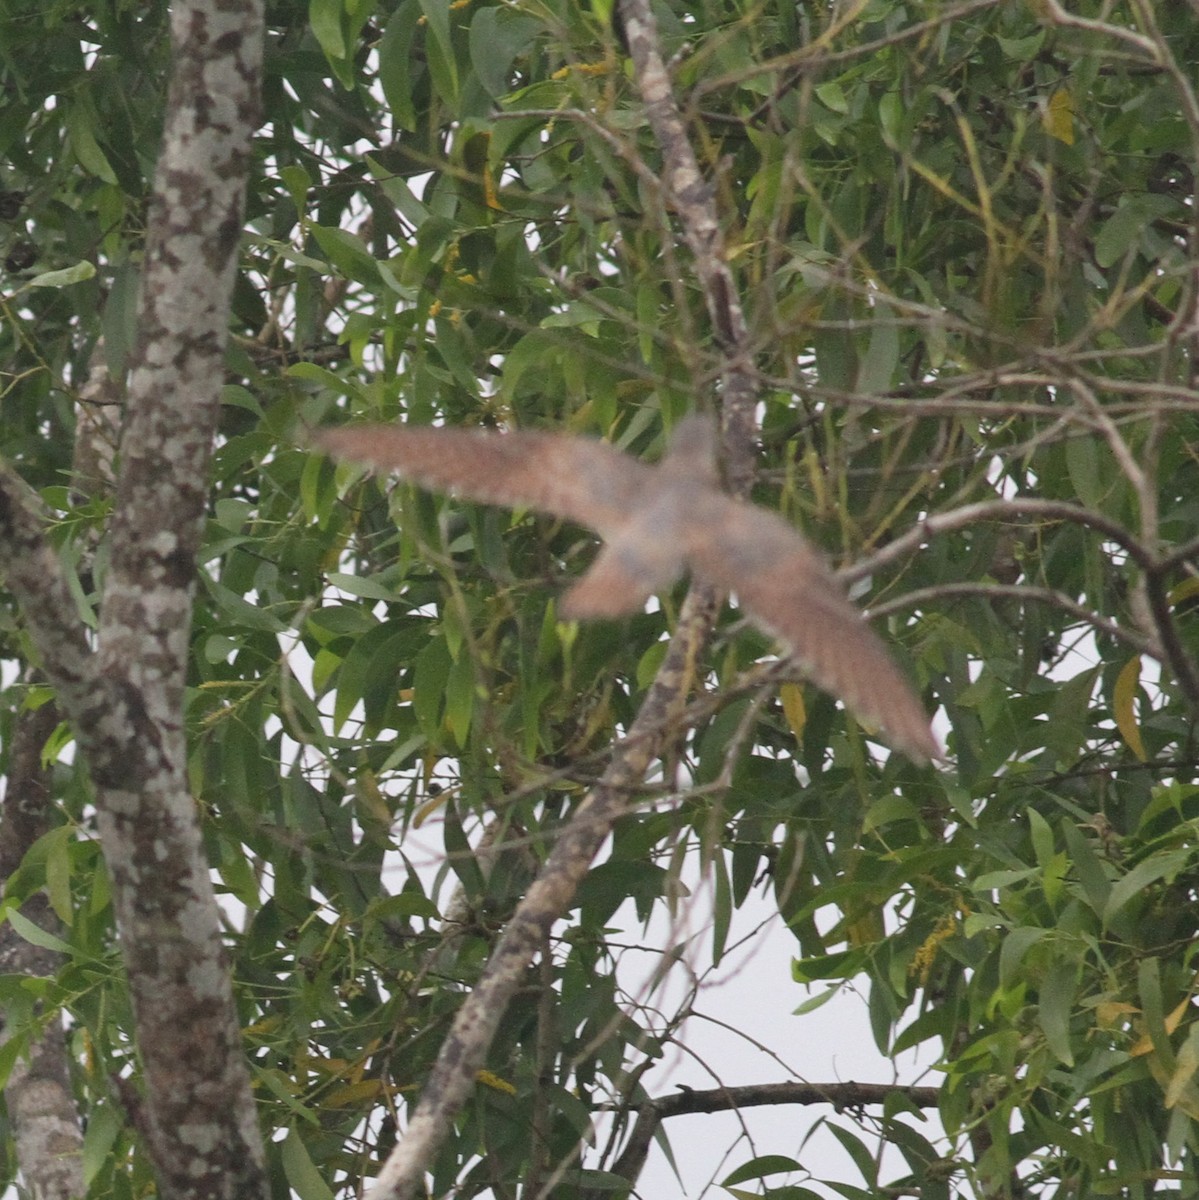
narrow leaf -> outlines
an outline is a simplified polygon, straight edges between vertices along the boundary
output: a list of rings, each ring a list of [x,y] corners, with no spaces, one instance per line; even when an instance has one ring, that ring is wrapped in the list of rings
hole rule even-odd
[[[282,1147],[281,1160],[288,1183],[302,1200],[333,1200],[333,1191],[317,1170],[293,1125]]]
[[[1126,743],[1140,761],[1144,763],[1148,759],[1135,713],[1135,701],[1140,682],[1141,656],[1133,656],[1125,665],[1120,672],[1113,690],[1113,711],[1117,727]]]

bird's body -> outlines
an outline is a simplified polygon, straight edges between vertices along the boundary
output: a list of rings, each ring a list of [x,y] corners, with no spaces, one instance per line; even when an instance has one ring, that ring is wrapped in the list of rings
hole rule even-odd
[[[893,744],[918,762],[941,756],[922,704],[878,638],[841,590],[819,552],[777,514],[732,498],[720,490],[715,459],[715,430],[709,419],[692,416],[678,425],[667,454],[657,467],[648,466],[601,442],[565,434],[534,432],[507,433],[398,426],[359,426],[321,432],[316,443],[332,454],[396,472],[425,488],[454,492],[474,501],[539,510],[595,529],[606,542],[593,567],[562,597],[561,614],[570,618],[611,618],[640,610],[650,595],[669,586],[686,571],[735,596],[751,620],[783,641],[820,686],[878,725]]]

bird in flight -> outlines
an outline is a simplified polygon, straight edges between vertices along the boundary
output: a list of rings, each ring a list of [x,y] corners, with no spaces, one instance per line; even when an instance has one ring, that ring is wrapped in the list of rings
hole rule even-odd
[[[649,466],[600,441],[562,433],[530,431],[510,432],[385,425],[354,426],[320,431],[313,439],[317,447],[335,456],[396,473],[429,490],[451,492],[476,502],[537,510],[594,529],[606,542],[591,569],[564,594],[559,611],[567,619],[614,618],[641,610],[651,594],[672,585],[685,571],[735,597],[754,624],[782,641],[813,681],[877,727],[894,746],[918,763],[940,758],[942,752],[919,698],[884,646],[840,587],[820,553],[779,515],[733,498],[721,490],[716,461],[716,433],[713,421],[695,414],[679,423],[659,465]]]

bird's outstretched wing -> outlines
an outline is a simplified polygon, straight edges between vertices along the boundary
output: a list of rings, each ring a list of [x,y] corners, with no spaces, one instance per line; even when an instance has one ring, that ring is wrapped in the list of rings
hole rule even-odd
[[[453,493],[477,502],[533,509],[593,528],[606,538],[616,534],[636,512],[640,499],[654,482],[654,469],[599,441],[571,435],[533,431],[505,433],[487,431],[374,424],[323,430],[313,435],[313,444],[333,455],[397,473],[427,489]]]
[[[619,544],[605,546],[587,572],[566,591],[559,605],[559,614],[566,620],[614,619],[642,611],[649,598],[660,585],[660,579],[635,558],[630,558]],[[677,560],[676,576],[682,569],[681,554]]]
[[[564,597],[563,614],[574,617],[612,617],[637,609],[652,590],[669,583],[684,563],[698,576],[735,595],[752,621],[784,642],[818,684],[880,728],[890,742],[918,762],[942,756],[921,702],[878,638],[842,592],[819,553],[777,515],[728,498],[715,487],[709,449],[710,431],[685,422],[662,468],[648,467],[603,443],[569,435],[538,432],[496,433],[455,429],[373,425],[322,431],[314,436],[315,444],[333,454],[401,474],[427,489],[455,492],[477,502],[536,509],[593,528],[609,542],[593,569]]]
[[[693,573],[736,595],[742,609],[757,626],[782,640],[818,686],[844,701],[857,715],[877,725],[891,743],[918,763],[943,755],[917,694],[895,664],[880,638],[872,631],[838,585],[820,554],[778,515],[719,495],[705,502],[707,534],[698,525],[688,547],[688,560]]]

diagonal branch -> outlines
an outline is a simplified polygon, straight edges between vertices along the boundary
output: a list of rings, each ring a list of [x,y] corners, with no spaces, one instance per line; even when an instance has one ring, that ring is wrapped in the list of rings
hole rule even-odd
[[[505,1009],[553,924],[562,915],[617,817],[627,810],[630,796],[643,785],[645,772],[675,722],[690,679],[692,663],[710,628],[716,604],[715,594],[693,591],[666,659],[626,741],[619,745],[604,775],[559,838],[545,866],[509,923],[476,987],[460,1009],[403,1138],[383,1166],[374,1195],[381,1200],[406,1200],[420,1191],[422,1179],[470,1092]],[[726,468],[731,490],[743,496],[749,491],[754,471],[755,404],[758,390],[752,369],[750,340],[727,255],[712,189],[703,176],[675,99],[649,0],[620,0],[620,11],[639,89],[664,161],[664,192],[680,218],[682,233],[693,254],[695,271],[722,358],[721,376]]]
[[[479,981],[458,1014],[403,1137],[385,1163],[372,1194],[377,1200],[407,1200],[421,1192],[423,1176],[470,1092],[502,1016],[527,967],[539,951],[553,923],[563,915],[613,824],[626,810],[675,723],[692,676],[693,665],[714,623],[719,597],[707,588],[692,588],[665,659],[626,740],[617,747],[607,770],[560,836],[545,865],[503,933]],[[649,0],[619,0],[639,90],[665,161],[665,191],[679,214],[717,342],[723,354],[721,384],[725,463],[730,489],[746,496],[753,482],[757,389],[750,369],[748,336],[743,312],[728,263],[711,187],[703,178],[672,90]]]
[[[837,573],[844,583],[863,578],[883,566],[907,556],[933,536],[983,521],[1045,520],[1071,522],[1090,529],[1118,545],[1144,574],[1147,601],[1145,617],[1156,645],[1142,641],[1142,649],[1151,653],[1170,669],[1190,703],[1199,705],[1199,670],[1181,642],[1165,591],[1164,576],[1194,553],[1188,544],[1160,559],[1123,525],[1099,512],[1071,502],[1030,498],[1011,498],[977,502],[925,518],[871,556]],[[1127,634],[1121,635],[1115,625],[1044,589],[1037,595],[1023,587],[1020,593],[1029,598],[1046,599],[1106,633],[1132,640]],[[951,594],[949,585],[940,585],[906,597],[904,606],[931,597]],[[964,589],[978,585],[958,585],[959,594],[965,594]],[[986,589],[997,595],[996,585],[987,584]]]
[[[556,841],[551,854],[503,932],[480,979],[459,1010],[404,1135],[383,1166],[370,1200],[412,1200],[423,1193],[423,1177],[448,1133],[453,1120],[470,1095],[497,1027],[530,962],[544,945],[554,922],[567,911],[578,887],[616,820],[625,813],[642,785],[649,765],[658,755],[674,725],[680,701],[689,686],[695,661],[715,617],[716,605],[713,595],[692,589],[666,656],[626,739],[618,745],[608,768]]]
[[[725,458],[729,489],[744,497],[752,487],[755,465],[754,446],[757,432],[755,410],[759,389],[752,369],[751,344],[741,301],[728,261],[727,250],[711,184],[704,178],[688,136],[662,52],[657,24],[649,0],[619,0],[621,15],[638,86],[651,128],[663,153],[665,191],[680,217],[682,234],[693,254],[695,272],[716,340],[723,354],[720,375]]]
[[[7,466],[0,463],[0,572],[20,609],[41,659],[41,667],[56,689],[63,707],[74,717],[86,713],[94,720],[99,714],[95,685],[96,668],[84,628],[76,613],[76,605],[61,562],[44,535],[48,519],[34,491]]]

